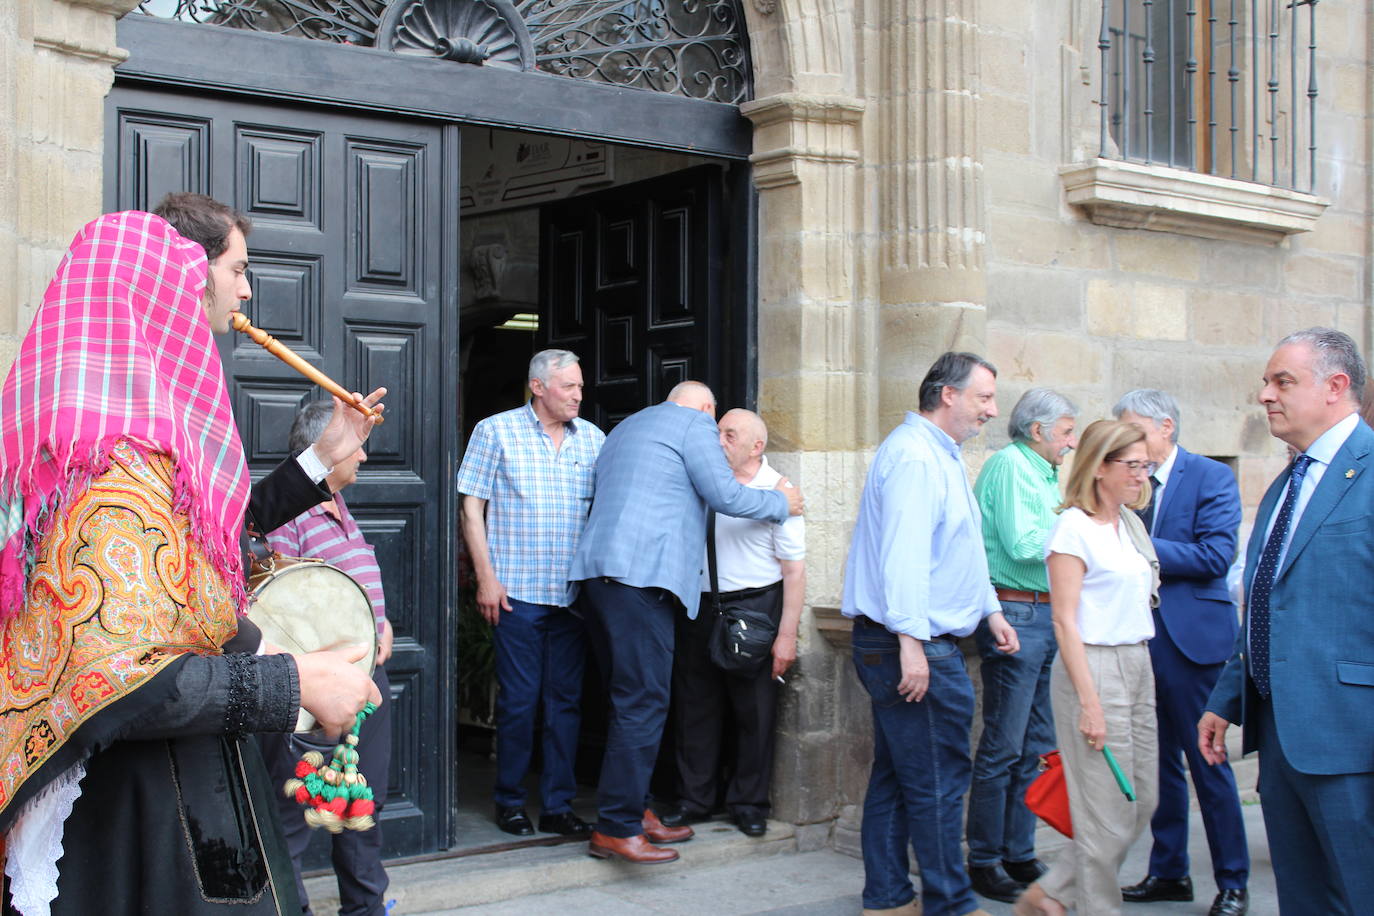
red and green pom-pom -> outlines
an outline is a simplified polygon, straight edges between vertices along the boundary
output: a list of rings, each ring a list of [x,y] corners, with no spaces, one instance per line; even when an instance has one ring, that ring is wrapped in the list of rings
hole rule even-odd
[[[323,827],[334,834],[346,829],[360,831],[374,827],[375,804],[372,791],[362,773],[357,770],[358,754],[356,748],[362,723],[377,707],[369,702],[358,714],[353,728],[334,749],[327,764],[323,754],[313,750],[303,754],[295,769],[295,776],[284,784],[285,794],[306,808],[303,818],[310,827]]]

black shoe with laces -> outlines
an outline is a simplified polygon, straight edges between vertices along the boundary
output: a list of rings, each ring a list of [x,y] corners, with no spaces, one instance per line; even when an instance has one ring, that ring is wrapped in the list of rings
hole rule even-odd
[[[495,812],[495,821],[498,828],[507,833],[517,836],[530,836],[534,834],[534,827],[523,807],[509,807],[497,806]]]
[[[1217,894],[1207,916],[1245,916],[1248,912],[1248,893],[1246,889],[1223,889]]]
[[[571,811],[552,814],[541,814],[538,823],[538,830],[542,833],[551,833],[566,836],[587,837],[592,833],[593,829],[592,825],[583,820]]]
[[[989,866],[969,866],[968,871],[973,891],[986,898],[1013,904],[1023,889],[1022,885],[1008,875],[1001,864],[999,863]]]
[[[1122,888],[1123,901],[1132,902],[1145,902],[1172,901],[1189,902],[1194,899],[1194,891],[1190,877],[1176,878],[1161,878],[1150,875],[1138,884]]]

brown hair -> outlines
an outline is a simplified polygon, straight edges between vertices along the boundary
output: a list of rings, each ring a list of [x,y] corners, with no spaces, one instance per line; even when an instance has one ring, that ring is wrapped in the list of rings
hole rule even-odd
[[[226,250],[230,233],[235,227],[246,236],[251,232],[252,224],[248,217],[239,211],[206,195],[188,192],[174,192],[166,195],[152,212],[166,220],[184,237],[201,244],[209,261],[214,261]]]
[[[1080,438],[1066,486],[1065,498],[1059,510],[1075,507],[1090,515],[1095,515],[1099,509],[1096,485],[1096,472],[1104,462],[1118,457],[1127,448],[1145,439],[1145,431],[1136,424],[1104,419],[1095,421],[1087,427]],[[1127,505],[1133,509],[1144,508],[1148,503],[1151,491],[1148,486],[1143,486],[1137,502]]]

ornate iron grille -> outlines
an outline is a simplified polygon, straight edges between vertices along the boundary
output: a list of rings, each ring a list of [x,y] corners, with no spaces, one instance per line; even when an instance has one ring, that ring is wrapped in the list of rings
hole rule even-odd
[[[740,0],[496,0],[143,0],[138,11],[157,17],[373,47],[404,54],[430,56],[461,63],[541,70],[556,75],[734,104],[747,100],[753,91]]]
[[[1101,107],[1100,156],[1178,167],[1310,192],[1315,185],[1317,84],[1315,11],[1318,0],[1102,0],[1102,25],[1098,43],[1104,100]]]

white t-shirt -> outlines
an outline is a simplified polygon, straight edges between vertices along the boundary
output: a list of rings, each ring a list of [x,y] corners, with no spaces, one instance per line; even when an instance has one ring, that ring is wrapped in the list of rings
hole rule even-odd
[[[778,582],[782,576],[779,560],[802,560],[805,555],[805,532],[803,516],[791,516],[782,523],[725,516],[717,513],[715,519],[715,530],[719,591],[726,592],[765,587]],[[767,458],[763,455],[761,467],[747,487],[771,490],[782,476],[767,463]],[[704,594],[710,591],[709,569],[703,552],[701,590]]]
[[[1085,563],[1086,569],[1079,601],[1077,620],[1080,637],[1085,644],[1110,646],[1135,644],[1153,637],[1155,632],[1150,606],[1152,572],[1148,560],[1136,550],[1124,525],[1099,524],[1078,508],[1068,508],[1061,513],[1047,540],[1045,554],[1057,553],[1078,557]]]

